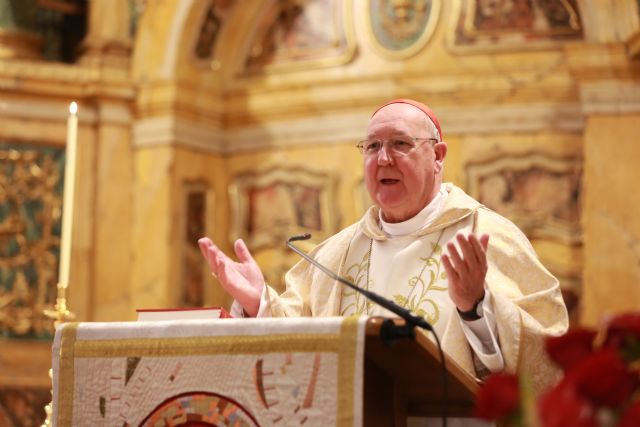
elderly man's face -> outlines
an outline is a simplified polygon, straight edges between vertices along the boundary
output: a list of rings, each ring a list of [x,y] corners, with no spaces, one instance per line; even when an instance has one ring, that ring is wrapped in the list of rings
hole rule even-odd
[[[370,121],[367,130],[367,140],[386,141],[378,154],[364,157],[365,184],[371,197],[381,209],[385,220],[389,222],[401,222],[414,216],[424,208],[435,196],[439,190],[444,158],[446,154],[446,143],[440,142],[434,146],[429,142],[418,142],[416,148],[403,156],[395,154],[389,149],[390,145],[386,142],[399,138],[434,138],[428,119],[422,111],[411,105],[398,103],[388,105],[377,112]]]

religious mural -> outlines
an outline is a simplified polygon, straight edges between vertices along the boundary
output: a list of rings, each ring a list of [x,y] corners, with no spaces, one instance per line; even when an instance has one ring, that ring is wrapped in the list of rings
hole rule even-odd
[[[440,5],[440,0],[407,0],[403,1],[383,0],[368,0],[368,26],[370,31],[373,46],[384,55],[396,59],[405,58],[414,54],[424,47],[434,30],[438,20]]]
[[[259,174],[242,175],[236,178],[231,189],[233,209],[232,218],[234,222],[230,236],[232,241],[241,236],[250,248],[257,248],[268,246],[281,245],[289,236],[306,232],[312,233],[315,241],[320,241],[337,231],[337,216],[332,209],[335,193],[333,179],[326,175],[300,169],[275,169]]]
[[[205,303],[205,286],[209,276],[206,272],[206,264],[202,262],[202,257],[197,242],[202,236],[206,235],[207,203],[207,186],[203,183],[194,183],[188,182],[183,187],[185,204],[184,209],[182,249],[181,253],[182,261],[181,295],[178,307],[202,307]]]
[[[53,328],[52,323],[42,313],[44,308],[50,308],[55,300],[60,238],[64,166],[64,150],[60,148],[0,142],[0,336],[11,337],[19,336],[49,338]]]
[[[232,2],[231,0],[214,0],[208,8],[200,28],[194,51],[196,57],[201,60],[209,59],[213,57],[215,44],[219,34],[226,14]]]
[[[543,238],[556,240],[570,244],[577,244],[581,243],[580,220],[581,160],[575,158],[565,159],[549,157],[541,154],[533,154],[526,156],[502,156],[497,159],[482,163],[473,163],[468,165],[467,170],[470,194],[486,206],[514,221],[529,238]]]
[[[448,36],[453,49],[507,49],[526,44],[530,46],[549,46],[559,42],[580,39],[582,35],[582,26],[576,0],[459,0],[452,16],[455,21],[451,27],[453,33]]]
[[[539,153],[531,153],[527,155],[505,155],[485,161],[467,164],[468,188],[469,194],[491,209],[510,219],[533,241],[549,242],[557,248],[565,248],[564,252],[579,256],[582,245],[582,231],[580,221],[580,207],[582,167],[582,160],[576,157],[564,158],[553,157]],[[569,261],[542,254],[541,260],[560,281],[563,296],[571,317],[575,320],[581,292],[581,264],[573,260]]]
[[[253,72],[275,67],[283,70],[314,66],[325,66],[342,64],[350,60],[355,51],[351,25],[351,2],[344,2],[340,0],[282,0],[274,3],[271,10],[263,15],[252,38],[245,62],[245,72]]]

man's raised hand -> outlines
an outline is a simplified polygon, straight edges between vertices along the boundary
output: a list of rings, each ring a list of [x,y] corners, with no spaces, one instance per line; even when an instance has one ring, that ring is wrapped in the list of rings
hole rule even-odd
[[[461,253],[459,253],[453,241],[447,244],[448,255],[442,255],[442,261],[448,277],[448,289],[450,297],[458,309],[463,312],[471,310],[477,301],[484,296],[484,283],[488,266],[486,253],[488,245],[489,237],[486,233],[478,239],[474,234],[470,234],[466,237],[460,233],[456,237]]]
[[[238,239],[234,244],[234,249],[239,262],[234,261],[226,255],[208,238],[204,237],[198,240],[199,247],[210,268],[213,275],[218,279],[224,290],[237,300],[249,316],[254,317],[258,314],[261,297],[265,283],[263,274],[242,239]]]

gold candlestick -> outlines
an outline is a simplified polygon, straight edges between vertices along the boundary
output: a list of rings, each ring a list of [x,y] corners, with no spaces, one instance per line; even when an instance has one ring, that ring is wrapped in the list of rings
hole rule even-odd
[[[64,178],[64,187],[61,234],[60,245],[60,256],[56,303],[53,310],[44,310],[45,315],[55,320],[54,325],[57,326],[62,322],[74,317],[73,313],[68,310],[66,300],[66,292],[69,282],[69,277],[71,253],[71,244],[74,201],[77,140],[78,116],[77,118],[78,107],[76,102],[72,102],[69,106],[69,114],[67,125],[66,156]]]
[[[77,145],[78,111],[77,102],[72,102],[69,107],[69,114],[67,125],[66,155],[64,177],[64,187],[60,249],[60,256],[56,303],[53,310],[45,309],[44,314],[48,317],[54,319],[54,326],[58,327],[61,323],[76,317],[67,307],[66,292],[69,282],[73,212],[73,204],[75,189],[76,151]],[[41,427],[47,427],[51,425],[52,407],[52,401],[44,409],[47,417]],[[52,369],[49,369],[49,376],[52,380]]]

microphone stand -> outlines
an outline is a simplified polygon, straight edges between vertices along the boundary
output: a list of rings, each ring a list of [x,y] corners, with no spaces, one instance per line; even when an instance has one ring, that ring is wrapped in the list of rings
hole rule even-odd
[[[287,239],[286,245],[292,250],[333,279],[362,294],[368,299],[397,315],[405,321],[405,325],[396,325],[391,319],[387,319],[383,322],[380,332],[381,338],[385,344],[389,345],[395,340],[401,338],[415,338],[415,327],[419,327],[432,333],[436,341],[442,366],[443,406],[442,424],[446,427],[447,407],[447,389],[446,364],[440,341],[431,324],[427,322],[424,318],[413,314],[409,310],[382,296],[376,293],[360,287],[335,273],[295,246],[291,242],[307,240],[311,238],[310,232],[305,234],[293,236]]]

